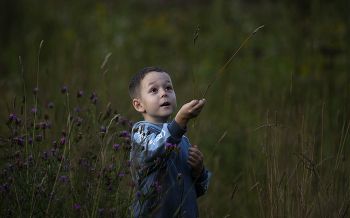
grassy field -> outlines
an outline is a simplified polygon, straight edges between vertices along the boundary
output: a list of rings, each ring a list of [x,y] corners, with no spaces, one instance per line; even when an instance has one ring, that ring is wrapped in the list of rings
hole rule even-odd
[[[253,31],[259,26],[264,25],[243,47],[215,80],[206,94],[207,104],[195,123],[186,134],[193,146],[197,145],[204,155],[205,166],[212,174],[209,190],[206,195],[198,199],[201,217],[317,217],[346,217],[349,213],[349,171],[350,167],[348,146],[350,81],[349,74],[349,21],[347,13],[349,3],[341,1],[263,1],[258,3],[253,1],[188,1],[169,2],[148,0],[141,3],[137,1],[117,2],[111,1],[97,2],[93,1],[64,3],[60,2],[34,1],[30,4],[25,1],[11,2],[3,1],[0,11],[3,18],[0,23],[2,27],[0,57],[1,124],[0,131],[2,144],[0,148],[1,164],[4,169],[14,160],[8,157],[10,149],[5,139],[13,133],[5,124],[11,112],[21,118],[23,124],[30,115],[28,123],[53,122],[47,138],[41,149],[51,149],[53,142],[62,138],[62,130],[66,131],[68,115],[66,93],[60,92],[63,86],[67,87],[70,95],[70,111],[75,121],[79,115],[73,108],[80,107],[85,117],[90,117],[91,127],[84,126],[79,130],[99,134],[100,125],[107,126],[115,113],[135,122],[142,119],[133,108],[127,89],[133,75],[145,66],[158,66],[168,71],[172,78],[177,97],[178,109],[193,98],[194,43],[193,39],[197,24],[201,27],[195,44],[196,80],[195,98],[200,98],[214,77]],[[100,112],[105,116],[107,108],[112,113],[103,123],[97,122]],[[87,143],[77,143],[71,152],[87,148]],[[26,93],[25,113],[20,113],[24,93]],[[95,105],[89,98],[91,93],[95,93],[99,102]],[[41,106],[35,119],[31,111],[37,105]],[[25,90],[18,55],[22,60]],[[38,62],[39,45],[42,39],[41,56]],[[76,97],[78,90],[84,93],[80,98]],[[54,105],[54,109],[46,107],[51,101]],[[218,144],[219,140],[226,131],[226,137]],[[40,91],[33,95],[36,86]]]

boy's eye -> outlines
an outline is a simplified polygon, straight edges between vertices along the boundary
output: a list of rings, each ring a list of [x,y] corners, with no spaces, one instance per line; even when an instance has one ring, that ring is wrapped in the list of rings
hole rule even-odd
[[[170,86],[165,88],[167,89],[165,90],[172,90],[172,87]]]
[[[152,92],[157,92],[157,89],[156,88],[152,88],[151,91]]]

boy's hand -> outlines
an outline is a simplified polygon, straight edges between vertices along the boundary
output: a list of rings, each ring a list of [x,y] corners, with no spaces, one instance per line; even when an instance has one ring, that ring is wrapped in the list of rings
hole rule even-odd
[[[182,107],[177,114],[175,118],[175,120],[177,123],[181,128],[185,128],[189,120],[198,116],[203,108],[206,101],[207,100],[204,99],[200,100],[193,100],[190,102],[182,106]]]
[[[201,175],[202,171],[204,170],[203,161],[203,156],[201,152],[199,151],[197,146],[196,145],[193,147],[188,148],[189,151],[189,155],[187,163],[189,165],[192,167],[192,172],[193,176],[197,177]]]

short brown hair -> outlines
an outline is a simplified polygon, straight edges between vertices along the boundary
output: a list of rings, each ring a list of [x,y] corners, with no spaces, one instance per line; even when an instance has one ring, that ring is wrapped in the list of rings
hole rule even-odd
[[[131,81],[129,85],[129,92],[131,99],[135,99],[135,98],[139,97],[140,91],[140,86],[141,82],[146,75],[150,72],[154,72],[152,71],[158,72],[162,72],[167,73],[166,71],[160,68],[156,67],[147,67],[145,68],[144,68],[135,74]]]

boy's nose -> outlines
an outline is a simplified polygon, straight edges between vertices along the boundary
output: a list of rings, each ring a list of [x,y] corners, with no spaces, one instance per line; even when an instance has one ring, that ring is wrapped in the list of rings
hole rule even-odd
[[[163,89],[161,89],[160,92],[160,96],[162,97],[166,97],[167,95],[166,91]]]

